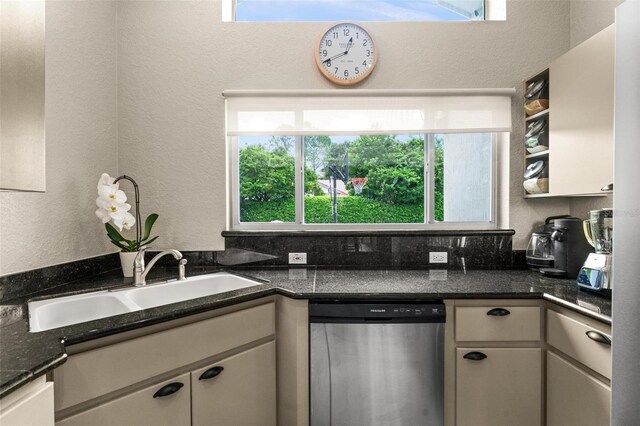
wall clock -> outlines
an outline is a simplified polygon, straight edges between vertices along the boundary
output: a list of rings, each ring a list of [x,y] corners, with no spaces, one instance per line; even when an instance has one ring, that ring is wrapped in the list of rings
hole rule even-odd
[[[372,72],[377,62],[378,50],[369,32],[359,25],[352,23],[338,23],[325,32],[321,37],[315,53],[316,63],[321,73],[329,80],[340,85],[352,85],[360,82],[368,77]]]

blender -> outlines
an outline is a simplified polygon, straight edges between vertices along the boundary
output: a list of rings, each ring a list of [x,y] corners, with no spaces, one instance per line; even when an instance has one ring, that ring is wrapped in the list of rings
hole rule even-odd
[[[579,273],[577,281],[580,288],[587,290],[601,292],[606,294],[610,292],[612,287],[611,274],[612,254],[613,220],[613,209],[609,209],[591,210],[588,219],[583,222],[583,229],[588,242],[595,249],[595,253],[590,253]]]

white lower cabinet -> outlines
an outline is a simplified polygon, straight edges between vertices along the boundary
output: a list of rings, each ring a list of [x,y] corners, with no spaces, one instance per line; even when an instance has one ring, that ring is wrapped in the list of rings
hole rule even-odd
[[[222,360],[210,366],[191,372],[192,424],[196,426],[230,425],[239,426],[276,426],[276,397],[275,342],[272,341]]]
[[[187,318],[180,322],[163,324],[161,330],[128,339],[124,334],[115,341],[103,341],[71,355],[66,363],[53,372],[56,385],[56,417],[58,426],[80,425],[85,426],[137,426],[154,425],[187,426],[191,425],[214,426],[276,426],[276,376],[275,305],[272,297],[221,310],[203,319]]]
[[[172,426],[190,426],[190,375],[186,373],[166,381],[153,385],[65,419],[56,423],[59,426],[99,426],[148,425],[159,426],[163,425]]]
[[[46,381],[45,377],[41,377],[10,394],[0,400],[0,425],[5,426],[54,426],[54,408],[53,383]]]
[[[477,426],[497,426],[501,425],[540,426],[541,422],[542,379],[541,366],[541,348],[457,348],[456,353],[456,424],[460,426],[470,425]]]
[[[589,374],[553,353],[547,351],[547,392],[546,396],[547,410],[547,426],[556,426],[578,425],[583,426],[604,426],[610,424],[611,399],[611,388],[607,385]]]

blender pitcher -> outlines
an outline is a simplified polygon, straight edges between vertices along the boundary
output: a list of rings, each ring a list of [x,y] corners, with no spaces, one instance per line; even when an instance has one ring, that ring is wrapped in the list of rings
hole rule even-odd
[[[610,298],[612,287],[611,275],[612,269],[612,255],[613,213],[613,209],[601,209],[590,211],[589,219],[583,221],[583,228],[587,240],[595,249],[595,253],[590,253],[580,271],[577,280],[579,288],[590,291],[596,291]]]
[[[595,249],[596,253],[610,254],[612,250],[613,218],[612,209],[590,210],[590,218],[583,221],[583,227],[586,239]]]

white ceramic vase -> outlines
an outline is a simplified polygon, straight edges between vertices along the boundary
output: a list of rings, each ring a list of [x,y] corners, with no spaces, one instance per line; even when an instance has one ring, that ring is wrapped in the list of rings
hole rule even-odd
[[[139,252],[119,252],[120,257],[121,265],[124,277],[133,277],[134,261]]]

